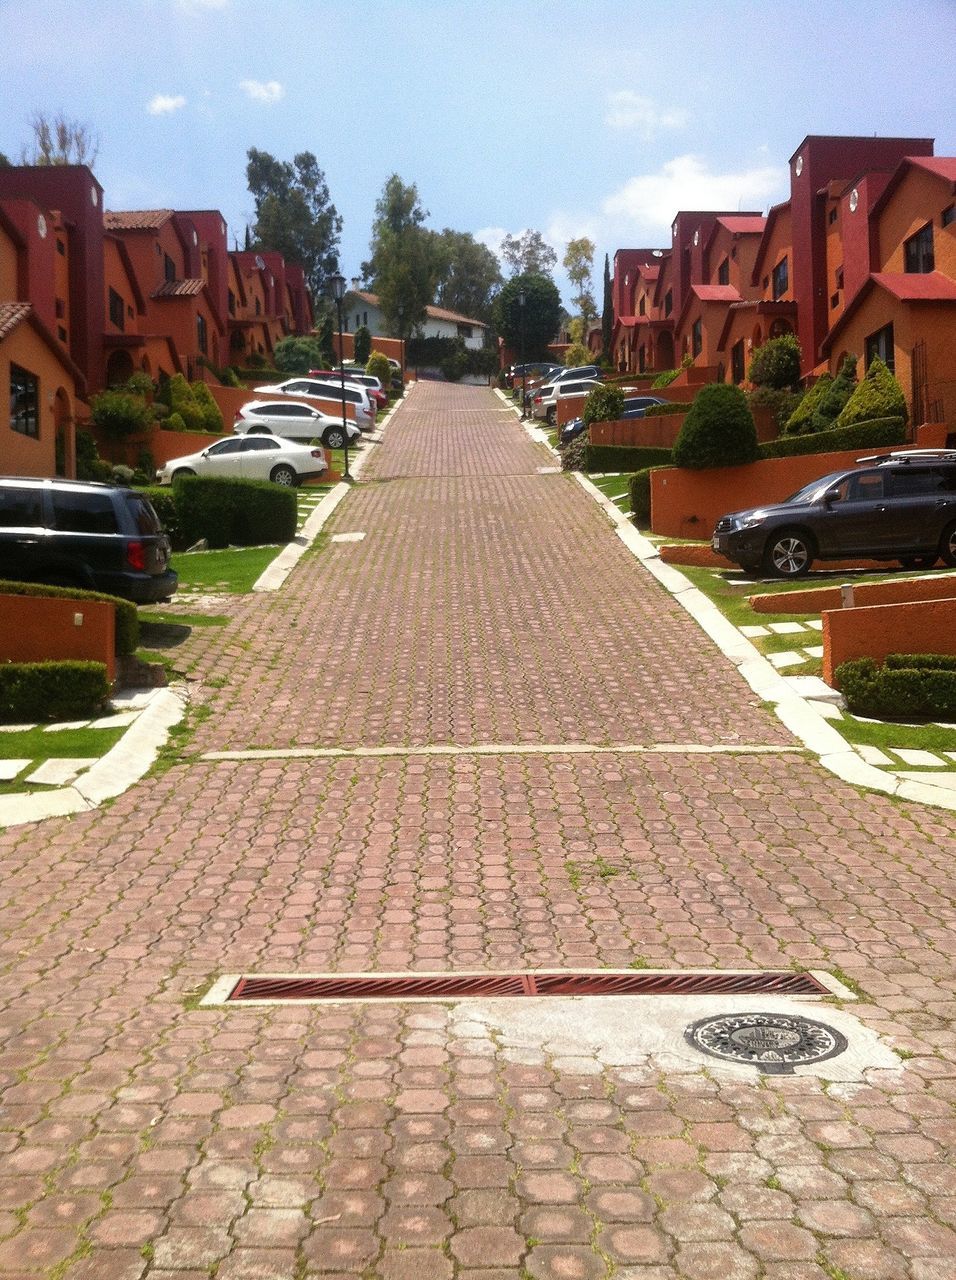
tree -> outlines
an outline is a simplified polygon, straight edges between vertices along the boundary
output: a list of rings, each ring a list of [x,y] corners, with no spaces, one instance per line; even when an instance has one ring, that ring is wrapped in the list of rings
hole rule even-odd
[[[494,321],[496,329],[511,350],[524,355],[525,360],[543,359],[547,354],[547,346],[554,338],[559,328],[561,309],[560,296],[554,282],[546,276],[535,273],[525,273],[508,281],[498,294],[494,308]],[[523,291],[525,296],[525,307],[521,307],[517,297]],[[522,331],[522,310],[524,314]]]
[[[370,331],[367,326],[363,325],[356,330],[354,335],[353,358],[356,363],[365,366],[370,356],[372,339]]]
[[[754,352],[748,373],[748,380],[756,385],[778,389],[795,387],[800,380],[801,350],[798,339],[791,333],[770,339]]]
[[[338,247],[343,221],[331,201],[324,175],[313,153],[306,151],[295,155],[291,163],[278,160],[267,152],[251,148],[247,153],[247,184],[255,202],[256,220],[252,230],[254,239],[253,247],[280,252],[286,260],[302,265],[314,299],[325,293],[329,277],[338,272]]]
[[[323,354],[319,341],[315,338],[289,335],[275,344],[273,356],[275,367],[283,373],[292,374],[305,374],[312,368],[318,368],[323,362]]]
[[[568,242],[563,260],[563,264],[573,288],[572,301],[577,308],[583,322],[585,344],[591,321],[597,316],[596,305],[591,284],[595,246],[593,242],[585,236]]]
[[[505,236],[501,245],[500,256],[510,270],[511,276],[535,274],[550,277],[557,263],[557,255],[553,249],[545,243],[539,231],[527,230],[519,237]]]
[[[906,422],[908,415],[904,394],[899,382],[879,357],[874,357],[864,377],[858,384],[834,423],[834,427],[841,428],[884,417],[900,417]]]
[[[437,305],[463,315],[486,323],[490,321],[495,293],[503,281],[498,260],[492,252],[469,233],[457,232],[446,228],[434,238],[439,272],[434,300]]]
[[[564,359],[565,366],[569,368],[575,368],[584,366],[592,363],[592,354],[589,348],[582,343],[573,341],[565,352]]]
[[[98,139],[87,124],[68,119],[62,111],[51,117],[40,111],[35,111],[29,121],[33,137],[32,143],[22,149],[20,163],[27,165],[45,166],[62,165],[84,165],[93,168],[99,149]]]
[[[370,259],[362,264],[363,275],[378,295],[382,313],[393,337],[408,340],[421,325],[434,295],[439,272],[439,261],[434,234],[424,227],[428,213],[422,208],[416,185],[405,186],[398,174],[392,174],[387,180],[376,206],[370,245]]]
[[[604,268],[603,302],[602,321],[602,363],[612,364],[613,325],[614,321],[612,285],[609,262],[609,257],[606,253]]]

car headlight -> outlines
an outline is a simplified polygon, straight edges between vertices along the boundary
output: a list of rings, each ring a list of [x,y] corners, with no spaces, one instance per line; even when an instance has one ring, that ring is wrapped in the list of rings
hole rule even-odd
[[[754,514],[742,518],[737,521],[737,528],[741,530],[748,529],[758,526],[764,522],[766,518],[763,514]]]

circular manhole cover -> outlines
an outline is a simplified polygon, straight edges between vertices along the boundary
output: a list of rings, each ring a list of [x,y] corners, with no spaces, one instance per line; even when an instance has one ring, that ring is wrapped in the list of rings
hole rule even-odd
[[[752,1065],[767,1073],[776,1074],[792,1073],[794,1066],[814,1064],[839,1055],[847,1049],[846,1038],[830,1026],[801,1016],[757,1012],[753,1013],[717,1016],[698,1020],[685,1030],[685,1039],[694,1047],[708,1055],[727,1061]]]

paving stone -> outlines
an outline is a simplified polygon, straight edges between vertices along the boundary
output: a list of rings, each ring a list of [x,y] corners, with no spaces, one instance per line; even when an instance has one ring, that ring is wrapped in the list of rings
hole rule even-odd
[[[64,757],[47,759],[27,777],[26,782],[54,786],[61,786],[74,780],[83,770],[87,769],[96,762],[94,758],[69,758]]]
[[[20,773],[30,765],[31,759],[20,759],[8,758],[6,759],[0,759],[0,781],[11,781]]]

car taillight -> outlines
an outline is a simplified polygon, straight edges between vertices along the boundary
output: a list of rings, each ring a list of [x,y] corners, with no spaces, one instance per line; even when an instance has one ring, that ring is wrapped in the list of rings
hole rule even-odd
[[[144,544],[140,541],[134,541],[127,544],[126,553],[128,563],[131,568],[138,571],[145,571],[146,567],[145,549]]]
[[[312,449],[311,452],[311,456],[315,458],[324,458],[324,451],[319,449]]]
[[[242,420],[242,413],[241,409],[236,411],[234,421],[236,424]]]
[[[536,395],[534,398],[534,403],[538,404],[542,403],[542,399],[543,399],[541,395]]]

